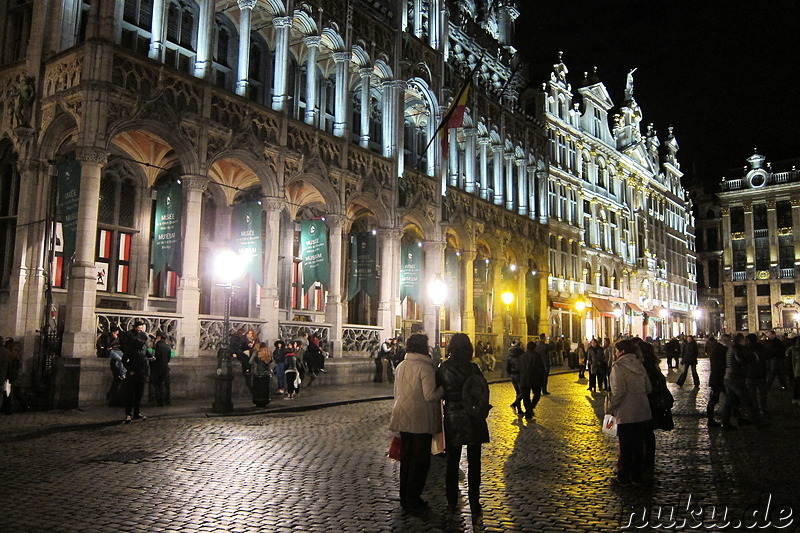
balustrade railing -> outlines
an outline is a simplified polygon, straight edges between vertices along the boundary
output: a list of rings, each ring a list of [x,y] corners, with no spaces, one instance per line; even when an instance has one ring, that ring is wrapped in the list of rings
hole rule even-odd
[[[200,320],[200,355],[215,355],[221,346],[224,334],[224,317],[203,316]],[[230,326],[231,332],[235,332],[242,328],[246,331],[252,329],[259,340],[265,341],[263,328],[266,323],[250,318],[230,317]]]
[[[128,312],[116,310],[112,313],[101,310],[95,312],[97,320],[96,329],[96,334],[98,337],[102,334],[109,331],[112,326],[119,327],[123,331],[127,331],[131,329],[136,322],[143,322],[145,332],[152,335],[157,331],[164,332],[167,343],[173,346],[177,346],[177,329],[179,321],[182,317],[171,314],[146,313],[134,311]]]
[[[794,278],[795,276],[795,270],[792,266],[792,268],[781,268],[780,271],[780,277],[783,278]]]
[[[348,356],[363,357],[369,357],[377,351],[382,341],[381,336],[382,328],[377,326],[358,325],[346,324],[342,328],[342,352]]]
[[[746,278],[746,272],[744,271],[740,271],[736,272],[732,272],[732,281],[744,281]]]

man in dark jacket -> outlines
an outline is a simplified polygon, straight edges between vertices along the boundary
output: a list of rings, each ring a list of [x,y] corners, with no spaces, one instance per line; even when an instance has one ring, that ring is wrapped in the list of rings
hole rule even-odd
[[[156,331],[154,349],[154,357],[150,364],[150,385],[153,391],[153,398],[158,406],[170,405],[170,373],[169,364],[171,356],[171,349],[167,342],[163,331]]]
[[[709,357],[710,364],[709,387],[711,391],[706,411],[708,422],[708,427],[717,427],[721,424],[715,420],[714,416],[715,408],[719,401],[721,393],[725,390],[724,385],[726,358],[726,353],[728,348],[732,343],[730,334],[726,334],[721,337],[721,342],[712,341],[714,337],[710,337],[706,347],[706,352]]]
[[[700,384],[700,380],[696,368],[699,350],[697,343],[692,335],[687,335],[682,348],[682,357],[681,361],[684,366],[684,370],[676,382],[681,388],[686,381],[688,373],[691,367],[694,388],[699,388]]]
[[[506,359],[506,372],[510,378],[516,394],[515,400],[510,406],[517,414],[523,414],[520,402],[522,401],[521,390],[519,382],[519,362],[520,357],[523,353],[522,349],[517,344],[510,349]]]
[[[776,377],[778,378],[782,389],[786,390],[786,379],[783,370],[786,358],[784,345],[780,338],[778,338],[774,330],[770,330],[767,335],[767,338],[764,344],[766,349],[766,356],[768,363],[768,374],[766,377],[766,388],[770,389]]]
[[[146,420],[145,416],[140,413],[140,406],[146,378],[149,370],[149,364],[146,351],[147,335],[143,330],[144,324],[138,321],[128,333],[122,345],[123,353],[123,364],[127,370],[125,385],[125,424],[130,423],[132,419]]]
[[[542,334],[540,343],[538,345],[532,341],[528,343],[527,350],[519,357],[520,385],[520,393],[525,411],[525,416],[529,421],[533,416],[533,411],[541,397],[541,388],[544,380],[545,370],[544,359],[546,355],[547,346],[544,341],[544,335]],[[531,391],[534,396],[531,401]]]
[[[666,343],[664,349],[669,369],[678,366],[679,357],[681,349],[680,343],[677,338],[673,337]]]

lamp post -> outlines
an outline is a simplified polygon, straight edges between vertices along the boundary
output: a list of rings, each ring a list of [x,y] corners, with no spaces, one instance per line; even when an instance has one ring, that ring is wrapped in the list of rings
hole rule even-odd
[[[662,308],[659,313],[664,323],[662,329],[662,336],[669,338],[671,338],[671,324],[669,324],[669,312],[666,308]]]
[[[582,342],[585,337],[584,332],[584,322],[583,314],[586,308],[586,303],[583,299],[578,299],[574,305],[575,309],[578,313],[579,317],[578,321],[579,325],[579,329],[578,333],[579,337],[579,342],[583,343]]]
[[[622,336],[620,324],[620,319],[623,314],[623,310],[619,307],[615,307],[612,312],[615,318],[616,328],[616,337],[618,338]]]
[[[705,328],[702,329],[698,327],[698,323],[699,323],[701,319],[703,314],[700,308],[695,308],[692,312],[693,317],[695,325],[695,329],[694,333],[697,334],[701,332],[705,333]]]
[[[501,300],[505,305],[504,327],[503,336],[503,358],[507,357],[508,352],[510,345],[510,306],[514,300],[514,294],[509,291],[504,291],[501,295]]]
[[[447,287],[440,274],[436,274],[436,277],[430,283],[428,289],[429,295],[433,304],[435,313],[435,343],[436,349],[435,354],[439,361],[441,361],[440,316],[440,311],[442,306],[445,301],[447,294]]]
[[[218,285],[225,290],[225,299],[223,329],[222,341],[218,351],[218,364],[215,381],[215,396],[212,411],[219,413],[231,412],[233,408],[232,399],[232,384],[233,380],[230,343],[230,318],[231,304],[235,289],[234,282],[243,274],[243,262],[237,254],[229,249],[219,252],[215,260],[215,274],[219,281]]]

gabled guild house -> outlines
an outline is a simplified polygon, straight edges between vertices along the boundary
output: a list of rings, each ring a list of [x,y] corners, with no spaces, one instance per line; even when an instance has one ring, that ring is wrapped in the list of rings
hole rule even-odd
[[[692,222],[681,186],[674,136],[662,148],[652,128],[641,133],[641,111],[630,96],[617,119],[607,115],[613,104],[602,82],[588,79],[578,90],[583,106],[574,98],[560,58],[544,88],[533,85],[514,45],[513,27],[522,2],[479,0],[101,0],[50,5],[37,0],[1,0],[0,11],[0,334],[18,339],[23,351],[23,385],[63,407],[103,401],[109,380],[108,362],[95,356],[95,340],[111,326],[144,322],[147,332],[164,331],[176,353],[172,363],[173,397],[211,397],[225,327],[251,329],[267,343],[315,332],[332,349],[327,382],[369,381],[374,367],[369,358],[383,339],[424,331],[444,342],[457,330],[496,347],[543,332],[577,341],[586,335],[647,334],[664,307],[676,333],[694,302]],[[232,251],[239,268],[217,271],[216,258]],[[642,326],[646,311],[657,318]]]

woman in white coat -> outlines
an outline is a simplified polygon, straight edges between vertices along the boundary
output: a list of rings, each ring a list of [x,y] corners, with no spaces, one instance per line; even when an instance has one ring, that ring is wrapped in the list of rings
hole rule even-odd
[[[430,465],[432,435],[442,431],[441,402],[443,389],[436,386],[435,368],[428,349],[428,336],[421,334],[414,334],[408,339],[406,358],[396,368],[394,391],[395,399],[390,421],[389,429],[400,433],[401,438],[400,481],[400,502],[404,510],[414,513],[421,513],[427,511],[427,503],[421,497],[426,481]]]

